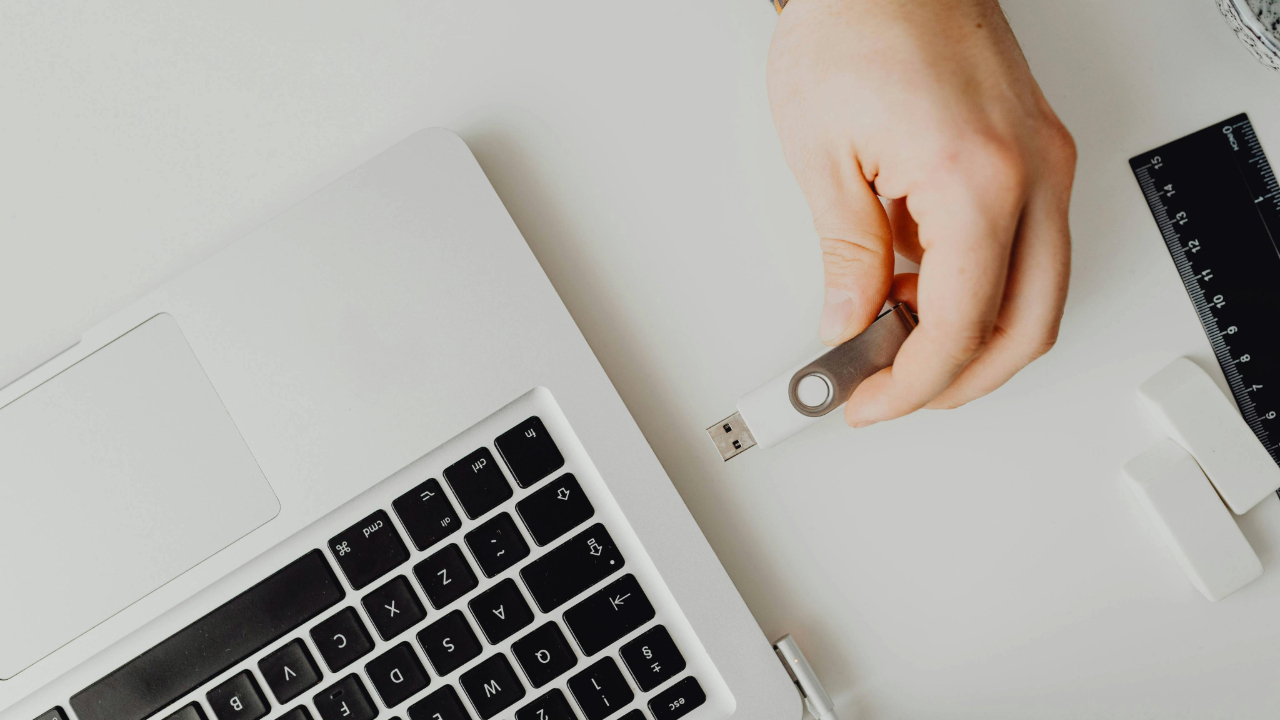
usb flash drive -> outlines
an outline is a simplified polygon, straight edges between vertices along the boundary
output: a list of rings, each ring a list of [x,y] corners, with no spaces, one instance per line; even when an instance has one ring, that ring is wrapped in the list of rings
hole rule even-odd
[[[725,462],[755,445],[770,447],[790,437],[846,402],[860,383],[881,369],[891,366],[898,350],[916,324],[915,318],[905,305],[899,304],[882,314],[863,332],[838,346],[822,353],[788,372],[778,376],[739,399],[736,413],[706,429]]]

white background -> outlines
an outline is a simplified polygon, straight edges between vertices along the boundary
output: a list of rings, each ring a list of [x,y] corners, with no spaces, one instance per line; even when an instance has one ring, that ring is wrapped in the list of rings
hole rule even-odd
[[[814,349],[821,273],[807,210],[784,165],[768,114],[762,70],[774,18],[765,0],[698,2],[478,2],[73,4],[0,1],[0,375],[70,338],[420,126],[447,125],[467,140],[764,629],[795,634],[847,717],[1272,717],[1280,707],[1280,501],[1271,498],[1242,522],[1266,569],[1263,578],[1219,604],[1209,604],[1187,582],[1119,481],[1118,467],[1158,439],[1135,406],[1135,385],[1180,353],[1217,368],[1126,163],[1130,156],[1241,111],[1249,111],[1264,146],[1280,161],[1280,76],[1257,64],[1233,38],[1210,0],[1010,0],[1005,7],[1045,93],[1075,136],[1081,153],[1073,205],[1073,283],[1059,347],[996,394],[956,412],[932,412],[856,432],[831,418],[774,451],[757,450],[722,466],[702,429],[730,412],[736,398]]]

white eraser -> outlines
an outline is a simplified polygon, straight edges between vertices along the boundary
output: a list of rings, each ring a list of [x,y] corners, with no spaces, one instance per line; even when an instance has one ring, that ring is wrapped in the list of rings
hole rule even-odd
[[[1138,390],[1145,406],[1153,413],[1169,435],[1190,452],[1233,512],[1243,514],[1280,486],[1280,468],[1252,432],[1233,404],[1202,369],[1188,358],[1179,358],[1143,383]]]
[[[1193,457],[1175,442],[1166,439],[1124,466],[1123,472],[1131,489],[1145,509],[1193,584],[1211,601],[1218,601],[1260,576],[1263,572],[1260,561]]]

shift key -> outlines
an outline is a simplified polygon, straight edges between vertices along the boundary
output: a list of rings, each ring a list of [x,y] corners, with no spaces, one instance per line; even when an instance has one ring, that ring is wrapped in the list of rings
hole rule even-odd
[[[605,578],[622,569],[625,561],[603,524],[597,523],[554,549],[521,570],[521,577],[542,612],[550,612]]]

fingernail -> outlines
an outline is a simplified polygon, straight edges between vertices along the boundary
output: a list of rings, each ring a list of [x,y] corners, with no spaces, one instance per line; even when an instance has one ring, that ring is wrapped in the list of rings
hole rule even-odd
[[[831,342],[837,339],[844,333],[848,326],[854,309],[854,303],[851,294],[844,290],[828,288],[825,294],[823,309],[821,313],[819,331],[820,340],[824,342]]]

